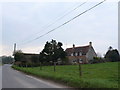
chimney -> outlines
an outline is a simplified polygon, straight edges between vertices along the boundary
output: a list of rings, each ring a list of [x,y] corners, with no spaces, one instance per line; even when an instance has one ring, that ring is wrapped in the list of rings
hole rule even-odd
[[[75,44],[73,44],[73,48],[75,48]]]
[[[89,42],[89,46],[92,46],[92,42]]]

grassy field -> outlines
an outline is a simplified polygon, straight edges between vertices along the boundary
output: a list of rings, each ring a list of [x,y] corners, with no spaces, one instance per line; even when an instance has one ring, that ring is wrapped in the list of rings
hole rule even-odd
[[[53,66],[44,66],[42,70],[40,70],[40,67],[29,68],[13,66],[12,67],[16,69],[24,72],[30,74],[40,77],[53,80],[58,82],[62,82],[67,85],[69,86],[81,88],[118,88],[118,62],[106,62],[108,63],[91,64],[86,64],[82,65],[82,73],[83,73],[82,77],[79,77],[79,69],[78,71],[79,66],[77,65],[68,65],[60,66],[56,66],[56,72],[53,71]],[[120,65],[120,62],[119,63]]]

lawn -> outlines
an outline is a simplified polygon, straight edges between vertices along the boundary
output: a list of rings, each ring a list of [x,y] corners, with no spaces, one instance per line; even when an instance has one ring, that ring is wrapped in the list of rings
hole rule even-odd
[[[43,68],[44,69],[40,70],[40,67],[35,67],[33,68],[29,67],[29,68],[13,66],[12,67],[16,69],[24,72],[30,74],[35,75],[35,76],[44,78],[53,80],[58,82],[62,82],[66,85],[79,88],[118,88],[118,62],[106,62],[108,63],[91,64],[86,64],[82,65],[82,77],[79,76],[79,66],[77,65],[70,65],[56,66],[56,72],[53,71],[53,66],[43,66]],[[120,62],[119,63],[120,65]]]

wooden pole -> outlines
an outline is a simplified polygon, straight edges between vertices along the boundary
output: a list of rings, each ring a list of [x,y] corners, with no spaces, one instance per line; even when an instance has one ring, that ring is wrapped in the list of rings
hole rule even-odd
[[[40,70],[42,70],[42,63],[40,61]]]
[[[55,69],[56,65],[56,62],[54,62],[54,72],[56,71],[56,67]]]
[[[76,57],[78,56],[75,56],[78,61],[79,67],[79,75],[81,78],[82,74],[82,68],[81,64],[79,60],[80,59]]]
[[[82,70],[80,62],[79,64],[79,70],[80,78],[82,75]]]

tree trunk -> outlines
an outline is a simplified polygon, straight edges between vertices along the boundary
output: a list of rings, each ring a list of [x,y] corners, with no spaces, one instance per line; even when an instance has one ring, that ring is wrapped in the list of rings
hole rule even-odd
[[[79,64],[79,70],[80,78],[82,75],[82,70],[80,62]]]
[[[54,73],[56,70],[56,62],[54,62]]]
[[[40,61],[40,70],[42,70],[42,63]]]

